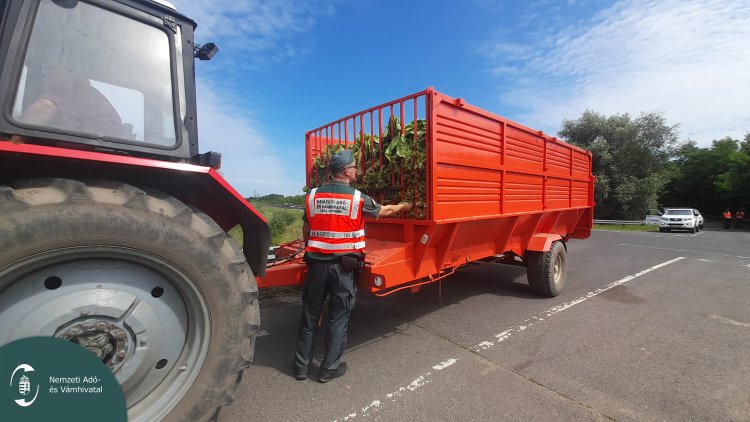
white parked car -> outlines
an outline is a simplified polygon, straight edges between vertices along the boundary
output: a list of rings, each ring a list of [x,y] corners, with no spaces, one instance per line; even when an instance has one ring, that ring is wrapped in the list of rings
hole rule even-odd
[[[690,208],[668,208],[661,217],[659,223],[659,232],[668,232],[674,229],[688,230],[696,233],[703,227],[704,221],[703,217],[698,210]]]
[[[654,225],[658,226],[661,220],[662,212],[657,210],[652,209],[648,209],[647,214],[643,222],[647,225]]]
[[[704,218],[700,212],[696,209],[693,209],[694,216],[695,215],[696,215],[698,219],[699,229],[703,229],[704,227]]]

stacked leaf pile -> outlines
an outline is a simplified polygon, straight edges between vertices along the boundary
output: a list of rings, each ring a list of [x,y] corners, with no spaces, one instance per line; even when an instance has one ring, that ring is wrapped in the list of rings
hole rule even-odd
[[[397,117],[392,115],[382,137],[360,134],[354,142],[349,144],[358,166],[358,178],[353,186],[370,196],[379,203],[385,205],[408,201],[415,204],[408,216],[424,219],[427,213],[426,194],[426,120],[416,120],[416,130],[412,121],[402,129],[401,123]],[[335,154],[345,149],[346,145],[339,143],[326,146],[314,160],[314,166],[311,177],[311,187],[319,186],[327,181],[329,160]]]

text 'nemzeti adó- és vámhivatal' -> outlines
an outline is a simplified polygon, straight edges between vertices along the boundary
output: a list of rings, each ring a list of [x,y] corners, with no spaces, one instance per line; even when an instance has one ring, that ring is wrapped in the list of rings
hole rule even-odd
[[[97,384],[102,380],[96,376],[90,377],[54,377],[50,376],[49,379],[50,384],[57,384],[57,388],[53,387],[50,387],[50,392],[53,393],[59,392],[68,393],[102,393],[103,387],[99,386],[61,385],[64,384]]]

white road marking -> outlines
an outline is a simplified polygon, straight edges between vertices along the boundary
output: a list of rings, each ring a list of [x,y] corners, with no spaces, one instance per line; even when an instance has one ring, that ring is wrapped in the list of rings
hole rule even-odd
[[[433,369],[438,370],[442,370],[452,365],[457,362],[457,359],[453,358],[452,358],[445,361],[441,362],[433,367]]]
[[[515,333],[523,331],[535,324],[544,320],[602,293],[625,283],[650,272],[686,258],[684,257],[679,257],[651,267],[632,275],[611,283],[601,288],[588,293],[574,300],[550,308],[536,315],[531,317],[518,326],[504,331],[495,335],[496,341],[484,341],[471,348],[477,352],[488,349],[507,340]]]
[[[699,232],[690,236],[691,237],[695,237],[704,233],[706,232]]]
[[[748,328],[750,328],[750,323],[746,323],[735,321],[731,319],[722,316],[716,315],[710,315],[710,317],[709,318],[718,320],[719,321],[726,324],[738,326]]]
[[[518,326],[499,333],[494,336],[496,340],[492,341],[486,340],[471,348],[477,352],[488,349],[508,339],[515,333],[523,331],[544,320],[602,293],[655,270],[679,261],[686,257],[679,257],[674,259],[658,264],[609,284],[602,288],[592,291],[577,299],[549,308],[541,313],[526,320]],[[426,372],[407,384],[390,393],[386,394],[384,400],[395,402],[404,395],[417,390],[431,382],[432,372]],[[382,408],[385,404],[380,400],[376,400],[354,412],[332,422],[339,422],[350,421],[358,417],[366,417]],[[449,358],[431,366],[434,371],[441,371],[446,369],[458,362],[459,358]]]
[[[401,386],[396,390],[385,395],[385,399],[390,400],[390,402],[396,402],[400,397],[409,392],[413,392],[431,382],[430,377],[433,372],[426,372],[415,379],[405,386]],[[351,421],[359,416],[364,417],[368,416],[372,413],[379,411],[383,404],[380,400],[375,400],[369,404],[363,407],[360,411],[351,413],[345,417],[332,421],[337,422]],[[451,358],[434,365],[432,368],[437,371],[441,371],[449,367],[458,362],[459,358]]]
[[[704,231],[698,233],[698,234],[678,233],[674,232],[668,233],[658,233],[660,234],[649,232],[639,232],[619,231],[599,229],[592,229],[592,231],[596,231],[616,233],[619,235],[625,235],[637,237],[663,238],[661,239],[676,238],[690,237],[692,238],[700,234],[707,233]],[[697,239],[703,242],[705,242],[709,240]]]
[[[657,247],[648,246],[623,243],[617,245],[620,246],[635,247],[645,249],[651,249],[667,251],[676,252],[681,252],[696,254],[715,256],[719,256],[733,258],[746,259],[750,259],[750,257],[742,256],[735,256],[728,254],[721,254],[680,249],[676,249]]]
[[[651,234],[647,233],[643,233],[624,231],[617,231],[601,229],[592,229],[592,231],[615,232],[619,234],[630,235],[628,236],[647,237],[661,238],[666,237],[666,236],[662,234],[657,234],[655,233]]]
[[[712,263],[713,261],[706,259],[698,258],[695,260],[702,262]]]

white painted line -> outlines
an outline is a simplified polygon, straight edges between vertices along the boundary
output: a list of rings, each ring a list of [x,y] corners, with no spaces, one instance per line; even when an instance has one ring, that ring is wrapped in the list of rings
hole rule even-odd
[[[523,331],[531,327],[535,324],[587,300],[604,292],[655,270],[684,259],[686,257],[679,257],[674,259],[661,263],[609,284],[602,288],[592,291],[577,299],[550,308],[526,320],[520,325],[495,335],[495,341],[484,341],[471,348],[476,351],[486,350],[508,339],[515,333]],[[395,402],[404,395],[417,390],[431,382],[432,372],[426,372],[407,384],[390,393],[386,394],[382,401],[376,400],[356,411],[332,422],[338,422],[351,421],[358,417],[366,417],[375,412],[379,411],[384,405],[383,401]],[[446,369],[458,362],[459,358],[450,358],[431,366],[434,371],[441,371]]]
[[[592,229],[592,231],[596,231],[605,232],[615,233],[619,235],[624,235],[636,237],[645,237],[667,239],[679,238],[683,238],[688,237],[693,238],[699,235],[705,234],[707,232],[703,231],[696,234],[691,234],[687,232],[674,232],[666,233],[662,232],[658,233],[652,232],[638,232],[620,231],[606,230],[596,229]],[[709,240],[697,239],[704,242]]]
[[[504,331],[494,336],[496,340],[492,341],[484,341],[471,348],[475,351],[479,352],[495,346],[507,340],[515,333],[523,331],[535,324],[553,316],[559,313],[613,288],[621,285],[645,274],[684,259],[686,257],[680,257],[661,263],[629,276],[609,284],[601,288],[588,293],[574,300],[550,308],[536,315],[531,317],[518,326]]]
[[[438,370],[442,370],[452,365],[457,362],[457,359],[453,358],[452,358],[433,366],[433,369]]]
[[[750,323],[739,322],[722,316],[714,315],[710,315],[710,317],[709,318],[718,320],[719,321],[726,324],[731,325],[747,328],[750,328]]]
[[[721,254],[705,252],[689,250],[656,247],[641,245],[629,244],[625,243],[621,243],[617,246],[637,247],[636,248],[661,250],[673,252],[688,253],[706,255],[715,256],[719,256],[731,258],[750,259],[750,257],[742,256],[735,256],[727,254]]]
[[[614,232],[618,234],[620,234],[639,237],[646,237],[663,238],[667,236],[663,234],[652,233],[648,232],[644,233],[624,231],[619,231],[599,229],[592,229],[592,231],[610,232]]]
[[[433,372],[426,372],[412,381],[407,385],[399,387],[398,389],[385,395],[385,399],[391,402],[395,402],[405,394],[415,391],[427,384],[431,382],[430,377]],[[383,404],[380,400],[375,400],[361,409],[361,410],[353,412],[342,418],[334,420],[333,422],[339,422],[350,421],[358,417],[366,417],[375,412],[379,411]],[[441,371],[455,364],[460,359],[456,358],[451,358],[434,365],[432,368],[437,371]]]

